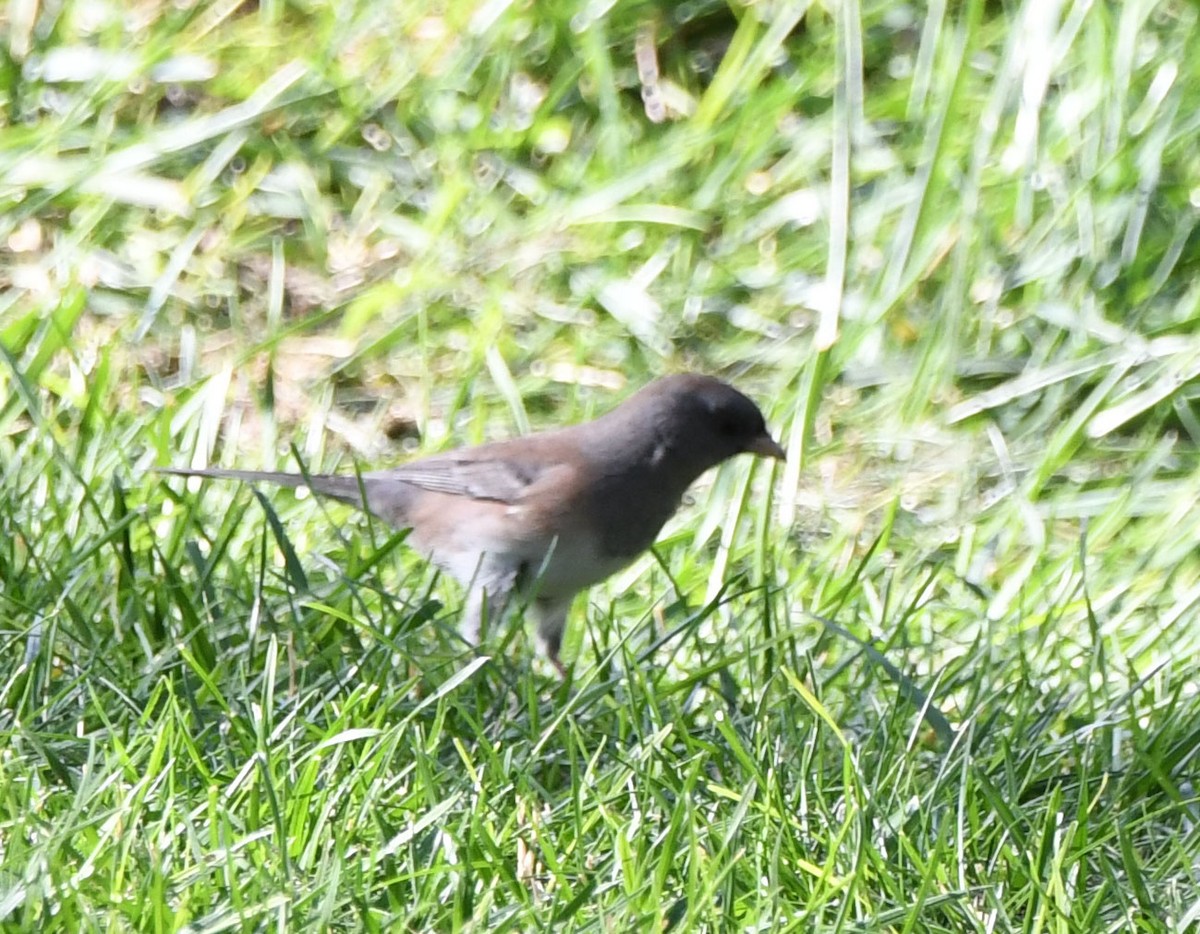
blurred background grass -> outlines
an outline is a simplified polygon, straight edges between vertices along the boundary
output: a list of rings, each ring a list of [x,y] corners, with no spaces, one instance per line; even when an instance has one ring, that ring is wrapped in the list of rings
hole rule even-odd
[[[1200,116],[1195,2],[730,3],[118,3],[11,0],[0,14],[0,538],[0,916],[25,929],[413,928],[578,926],[940,930],[1188,930],[1197,924],[1197,508]],[[686,368],[724,375],[760,401],[791,457],[772,477],[735,463],[706,482],[651,556],[575,607],[568,647],[577,681],[561,687],[540,670],[518,628],[493,636],[494,662],[467,672],[452,633],[459,594],[399,548],[403,536],[309,500],[148,481],[148,466],[179,462],[345,469],[590,417],[654,376]]]

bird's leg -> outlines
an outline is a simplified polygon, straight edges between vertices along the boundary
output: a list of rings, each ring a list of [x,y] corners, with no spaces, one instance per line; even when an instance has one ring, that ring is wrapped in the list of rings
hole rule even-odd
[[[549,599],[540,597],[535,599],[531,607],[536,627],[537,640],[546,657],[555,667],[561,676],[565,678],[566,669],[559,656],[566,620],[571,604],[571,599]]]
[[[469,585],[467,599],[460,627],[461,637],[471,646],[478,646],[485,622],[490,623],[501,618],[510,600],[516,581],[517,573],[513,571],[481,568]]]
[[[485,621],[494,621],[500,617],[508,600],[508,592],[498,592],[481,587],[473,587],[468,594],[460,627],[460,635],[470,646],[477,646],[480,642]]]

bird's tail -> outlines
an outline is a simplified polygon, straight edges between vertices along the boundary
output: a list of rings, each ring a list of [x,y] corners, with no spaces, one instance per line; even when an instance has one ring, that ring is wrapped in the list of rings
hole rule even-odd
[[[194,476],[218,479],[229,479],[247,482],[262,482],[290,488],[307,487],[314,492],[352,505],[362,509],[367,508],[357,476],[311,474],[306,476],[301,474],[282,472],[208,468],[153,468],[158,473],[177,476]],[[369,485],[364,477],[364,484]]]

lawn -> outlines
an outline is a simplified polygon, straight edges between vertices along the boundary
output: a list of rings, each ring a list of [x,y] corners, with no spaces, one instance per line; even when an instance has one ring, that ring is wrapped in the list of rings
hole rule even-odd
[[[1029,932],[1200,931],[1200,6],[1189,0],[1031,0],[619,3],[216,1],[11,0],[0,27],[0,928],[31,931],[494,930]],[[156,476],[153,466],[193,465],[350,472],[599,415],[655,376],[687,369],[723,376],[758,401],[790,456],[784,465],[738,458],[700,481],[651,554],[577,601],[567,631],[565,680],[538,656],[521,620],[494,629],[476,655],[455,636],[463,592],[404,547],[404,532],[304,494]]]

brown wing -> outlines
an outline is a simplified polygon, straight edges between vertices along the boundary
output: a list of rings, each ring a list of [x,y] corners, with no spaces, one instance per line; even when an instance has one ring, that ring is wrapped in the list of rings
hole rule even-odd
[[[428,491],[508,504],[517,503],[535,482],[546,473],[549,465],[539,465],[501,458],[475,459],[458,458],[451,455],[429,458],[396,468],[367,474],[364,478],[399,481]]]

